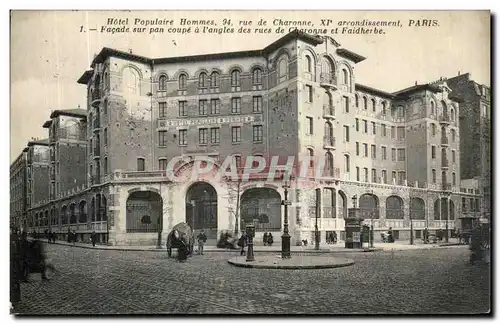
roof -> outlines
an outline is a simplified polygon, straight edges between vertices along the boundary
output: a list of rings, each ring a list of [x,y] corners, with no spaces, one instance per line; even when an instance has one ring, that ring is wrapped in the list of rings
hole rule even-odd
[[[122,58],[127,60],[151,65],[165,63],[173,63],[199,61],[216,60],[224,58],[236,58],[262,56],[266,55],[277,49],[286,43],[294,39],[299,39],[310,44],[315,45],[321,44],[325,41],[317,36],[313,36],[306,33],[294,30],[262,49],[258,50],[250,50],[230,52],[206,54],[186,56],[171,57],[151,58],[106,47],[104,47],[94,59],[91,64],[91,68],[94,68],[96,64],[102,63],[109,57],[113,57]],[[78,83],[83,84],[87,84],[93,74],[92,70],[86,70],[78,80]]]
[[[60,115],[73,117],[77,117],[86,118],[87,114],[87,110],[78,108],[79,109],[77,109],[55,110],[51,113],[50,118],[54,118],[60,116]]]
[[[358,63],[366,59],[366,57],[362,56],[344,48],[340,48],[336,50],[336,51],[338,55],[346,58],[351,60],[355,63]]]
[[[48,120],[41,126],[44,128],[50,128],[51,124],[52,124],[52,120]]]
[[[365,92],[371,94],[389,99],[395,99],[395,97],[393,94],[380,90],[364,85],[356,83],[355,86],[355,90]]]
[[[437,85],[427,84],[423,84],[421,85],[417,85],[406,88],[393,93],[394,96],[403,97],[401,96],[409,95],[416,92],[423,91],[427,90],[435,93],[442,92],[442,91]]]
[[[46,137],[46,139],[37,140],[33,141],[29,141],[27,145],[29,146],[33,146],[37,145],[42,146],[47,146],[49,145],[49,141]]]

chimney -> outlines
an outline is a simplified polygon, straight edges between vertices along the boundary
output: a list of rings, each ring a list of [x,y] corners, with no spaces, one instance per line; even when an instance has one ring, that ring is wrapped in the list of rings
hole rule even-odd
[[[462,75],[461,74],[460,70],[459,72],[458,70],[458,76]]]
[[[415,81],[415,86],[417,86],[417,81]]]
[[[131,53],[132,55],[132,49],[130,48],[128,50],[130,55]]]

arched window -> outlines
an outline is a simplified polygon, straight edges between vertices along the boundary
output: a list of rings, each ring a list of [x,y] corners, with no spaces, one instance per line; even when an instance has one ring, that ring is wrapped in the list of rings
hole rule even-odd
[[[199,78],[199,88],[206,88],[207,86],[207,74],[205,72],[201,72],[203,73],[200,73]]]
[[[452,174],[452,185],[455,186],[456,186],[456,174],[454,171]]]
[[[398,196],[391,196],[386,199],[386,218],[389,219],[402,219],[404,218],[404,214],[403,199]]]
[[[456,121],[455,120],[455,111],[452,107],[452,109],[450,109],[450,117],[452,122]]]
[[[128,94],[138,94],[139,92],[139,77],[136,70],[132,68],[128,67],[123,70],[123,89],[122,87],[123,92],[127,93]]]
[[[359,106],[359,95],[357,94],[355,94],[355,107],[358,108]]]
[[[178,79],[179,84],[178,85],[179,90],[185,90],[187,86],[187,78],[186,74],[183,73],[179,75],[179,81]]]
[[[436,170],[434,169],[432,169],[432,183],[436,183]]]
[[[432,100],[431,103],[431,112],[429,113],[434,114],[435,114],[435,104]]]
[[[375,99],[371,99],[372,111],[375,112],[376,112],[376,103]]]
[[[342,69],[343,83],[343,84],[348,85],[349,83],[349,74],[347,70],[346,69]]]
[[[210,83],[210,87],[214,88],[218,87],[219,81],[218,83],[219,77],[219,76],[218,72],[215,72],[215,71],[211,73]]]
[[[441,102],[442,110],[443,117],[444,116],[448,116],[448,108],[445,101],[443,99]]]
[[[363,97],[363,109],[366,110],[367,110],[368,104],[367,98],[365,97]]]
[[[436,124],[432,123],[431,124],[431,133],[434,137],[436,134]]]
[[[104,170],[103,170],[105,175],[109,174],[108,173],[108,159],[106,156],[104,159],[104,167],[103,165]]]
[[[286,57],[282,57],[279,61],[278,68],[279,81],[281,82],[287,79],[288,73],[288,61]]]
[[[240,71],[238,70],[233,70],[231,73],[231,86],[240,86]]]
[[[260,68],[256,68],[253,70],[252,77],[252,81],[254,85],[262,84],[262,70]]]
[[[307,148],[309,159],[310,159],[309,166],[312,167],[314,166],[314,150],[310,148]]]
[[[167,79],[165,75],[163,75],[159,77],[159,85],[158,90],[163,91],[167,89]]]
[[[321,78],[322,82],[331,83],[333,83],[335,72],[333,62],[327,57],[322,57],[321,62]]]
[[[310,56],[308,55],[305,56],[306,60],[306,72],[312,73],[312,60]]]

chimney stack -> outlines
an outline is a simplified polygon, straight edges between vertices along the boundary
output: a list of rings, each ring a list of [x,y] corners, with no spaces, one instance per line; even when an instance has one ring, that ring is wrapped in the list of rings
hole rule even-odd
[[[415,86],[417,86],[417,81],[415,81]]]
[[[458,76],[462,75],[461,74],[460,70],[459,72],[458,70]]]

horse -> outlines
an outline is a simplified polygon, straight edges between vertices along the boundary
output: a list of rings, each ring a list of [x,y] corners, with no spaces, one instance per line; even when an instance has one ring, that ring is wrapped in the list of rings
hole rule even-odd
[[[194,233],[191,227],[187,223],[183,222],[174,226],[170,233],[168,234],[167,239],[167,249],[168,257],[172,257],[172,248],[179,248],[182,243],[187,247],[187,255],[192,255],[194,250]]]

